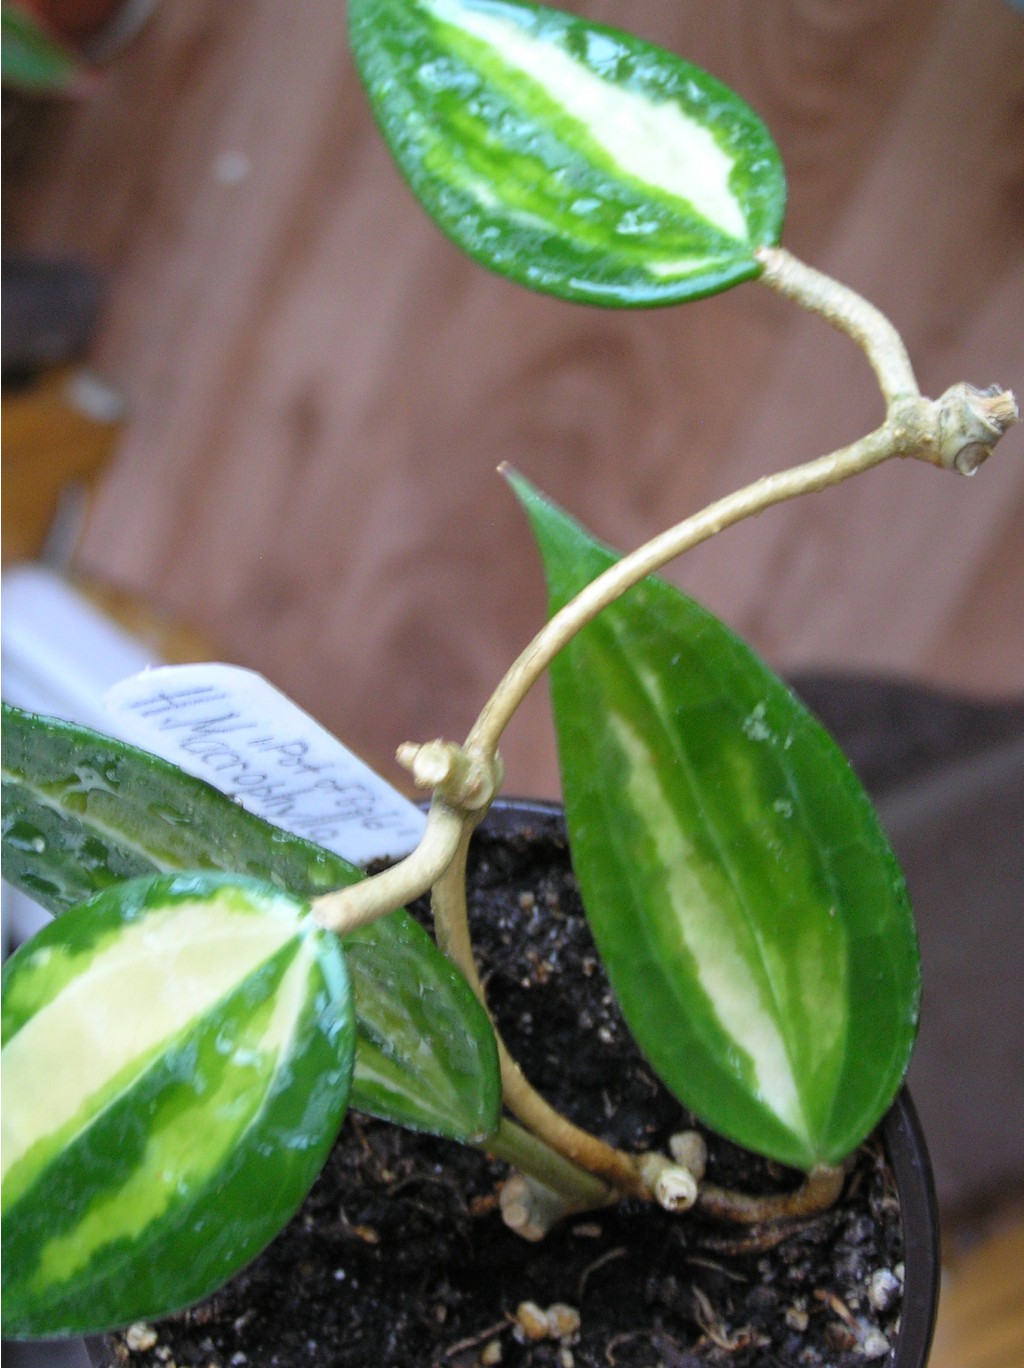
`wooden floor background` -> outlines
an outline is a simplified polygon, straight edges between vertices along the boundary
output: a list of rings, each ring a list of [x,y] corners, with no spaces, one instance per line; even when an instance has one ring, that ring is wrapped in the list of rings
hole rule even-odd
[[[983,1240],[962,1253],[949,1251],[942,1289],[934,1345],[928,1368],[1024,1368],[1024,1216],[1008,1218]]]
[[[8,244],[86,255],[108,275],[108,310],[91,361],[129,403],[124,433],[95,498],[78,565],[203,628],[222,657],[259,668],[386,770],[397,742],[464,733],[502,668],[543,619],[543,592],[524,522],[494,468],[511,461],[611,542],[627,548],[740,482],[847,441],[878,421],[880,407],[864,362],[844,341],[755,285],[686,308],[623,316],[530,296],[463,260],[422,217],[387,159],[350,66],[339,1],[172,0],[108,69],[93,99],[52,118],[7,190]],[[764,115],[781,147],[792,184],[785,245],[885,306],[904,333],[928,393],[958,380],[1024,385],[1024,18],[1002,0],[720,0],[590,0],[589,15],[635,26],[733,83]],[[1024,431],[1018,430],[972,483],[915,464],[881,470],[848,487],[772,513],[695,553],[672,573],[785,669],[819,666],[902,674],[986,696],[1020,692],[1024,683]],[[556,781],[544,699],[533,699],[506,744],[510,791],[554,792]]]

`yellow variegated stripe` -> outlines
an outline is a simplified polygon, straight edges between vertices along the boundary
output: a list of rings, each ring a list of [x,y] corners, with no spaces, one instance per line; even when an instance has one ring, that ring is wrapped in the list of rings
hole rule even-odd
[[[707,128],[688,116],[676,102],[655,102],[637,92],[605,80],[548,40],[537,38],[516,23],[496,13],[470,8],[456,0],[424,0],[424,5],[444,24],[476,39],[485,46],[490,62],[525,76],[542,88],[557,112],[582,125],[590,139],[606,154],[619,174],[641,182],[654,191],[685,201],[723,232],[738,240],[747,239],[747,225],[742,206],[729,184],[735,163]],[[672,264],[658,263],[661,273],[670,274]],[[679,264],[689,270],[702,263],[689,261]],[[494,197],[488,186],[482,192]]]
[[[234,906],[222,890],[215,903],[182,901],[125,926],[117,937],[109,938],[98,956],[85,952],[80,956],[88,972],[65,982],[55,996],[31,1017],[3,1049],[3,1171],[7,1203],[32,1182],[37,1167],[45,1164],[54,1144],[65,1146],[140,1075],[164,1043],[175,1038],[297,936],[292,904],[291,920],[272,915],[254,916],[245,903]],[[31,979],[34,968],[44,975],[51,950],[44,947],[21,971]],[[5,1181],[15,1165],[22,1165],[12,1186]]]
[[[732,918],[708,918],[705,910],[709,902],[724,908],[740,901],[736,888],[729,887],[724,872],[697,863],[683,828],[670,821],[656,821],[657,814],[671,813],[673,805],[647,747],[619,716],[607,719],[623,753],[628,799],[645,817],[664,887],[665,907],[674,914],[659,921],[658,929],[663,935],[676,934],[678,943],[665,949],[676,956],[681,947],[694,966],[697,982],[706,997],[705,1009],[735,1044],[735,1055],[746,1060],[752,1075],[747,1081],[757,1095],[794,1134],[806,1135],[807,1125],[787,1043],[780,1028],[778,1003],[772,1000],[769,978],[755,972],[750,953],[750,927],[742,926],[747,935],[741,937]]]
[[[185,1109],[173,1095],[161,1102],[148,1127],[144,1152],[120,1186],[98,1192],[77,1225],[44,1243],[31,1284],[40,1290],[67,1282],[87,1267],[96,1254],[113,1241],[137,1239],[187,1193],[201,1191],[259,1115],[280,1060],[288,1053],[295,1025],[303,1009],[316,950],[308,940],[300,946],[274,996],[244,1020],[230,1043],[231,1067],[205,1074],[201,1088]]]
[[[526,0],[349,0],[348,13],[356,61],[391,151],[425,208],[450,237],[480,263],[533,289],[578,301],[617,307],[648,307],[712,294],[759,274],[756,247],[780,237],[786,189],[779,155],[759,118],[738,96],[690,63],[640,39]]]
[[[717,760],[723,771],[718,778],[694,774],[683,747],[664,736],[664,751],[686,774],[674,776],[674,796],[651,745],[618,714],[609,712],[605,722],[622,755],[613,772],[626,776],[626,797],[645,824],[664,889],[664,906],[674,914],[657,923],[660,935],[676,937],[661,948],[671,957],[681,949],[691,960],[709,1015],[732,1044],[730,1052],[750,1091],[798,1138],[809,1139],[821,1118],[808,1116],[801,1091],[831,1086],[840,1064],[847,1017],[845,936],[829,900],[829,890],[791,862],[780,865],[779,909],[800,889],[802,936],[781,946],[763,933],[758,915],[744,903],[744,890],[732,873],[732,862],[708,809],[703,810],[702,835],[718,849],[714,862],[696,848],[675,810],[681,784],[699,811],[702,787],[727,779],[733,828],[772,843],[766,832],[763,786],[749,751],[723,750]],[[630,664],[647,697],[656,703],[656,715],[672,715],[663,677],[634,658]],[[769,745],[786,744],[764,727],[763,708],[754,708],[745,725],[746,736]],[[607,617],[600,626],[630,658],[628,621]],[[777,800],[773,815],[793,814],[802,801],[794,790],[791,800]],[[719,908],[721,916],[708,917],[708,906]],[[801,985],[795,999],[792,984]]]

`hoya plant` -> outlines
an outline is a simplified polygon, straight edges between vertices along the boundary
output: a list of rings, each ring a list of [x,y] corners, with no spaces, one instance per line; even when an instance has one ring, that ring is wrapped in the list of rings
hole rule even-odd
[[[442,230],[485,267],[560,298],[616,308],[674,304],[753,280],[786,295],[853,338],[874,368],[887,408],[882,425],[849,446],[725,497],[620,560],[515,473],[508,477],[533,526],[548,582],[552,615],[496,687],[465,742],[401,746],[398,757],[432,798],[423,839],[407,858],[371,876],[147,752],[62,721],[4,710],[5,872],[56,915],[5,967],[3,981],[3,1298],[6,1333],[29,1337],[102,1330],[174,1311],[214,1291],[262,1248],[293,1214],[323,1164],[348,1107],[489,1151],[517,1171],[501,1192],[506,1221],[536,1239],[564,1216],[633,1195],[681,1211],[696,1200],[727,1214],[750,1201],[702,1182],[698,1144],[684,1133],[670,1154],[628,1154],[571,1124],[536,1093],[492,1027],[467,928],[466,848],[501,783],[500,736],[531,685],[550,670],[570,845],[589,921],[622,1012],[645,1055],[670,1090],[712,1130],[807,1175],[790,1196],[761,1200],[760,1215],[821,1208],[839,1193],[845,1160],[887,1111],[907,1068],[918,1016],[919,954],[903,881],[870,802],[835,744],[781,681],[725,626],[654,573],[688,548],[779,501],[823,488],[890,459],[910,457],[970,475],[1017,415],[1011,394],[957,384],[936,402],[921,395],[899,335],[875,308],[780,248],[786,188],[779,153],[755,112],[707,73],[633,36],[518,0],[349,0],[353,52],[381,128],[408,183]],[[434,940],[402,909],[429,890],[437,929]]]

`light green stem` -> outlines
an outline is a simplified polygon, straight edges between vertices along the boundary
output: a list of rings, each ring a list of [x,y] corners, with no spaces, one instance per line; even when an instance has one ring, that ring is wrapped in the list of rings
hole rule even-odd
[[[527,693],[562,648],[603,609],[620,598],[629,588],[673,559],[723,530],[772,506],[803,494],[827,488],[885,461],[906,449],[907,441],[918,447],[928,439],[918,420],[920,401],[909,400],[895,417],[850,446],[789,470],[771,474],[705,508],[616,562],[553,616],[515,661],[484,708],[467,739],[465,750],[480,760],[493,754],[506,726]]]
[[[851,338],[865,354],[874,371],[887,406],[891,406],[898,397],[920,393],[910,360],[901,337],[890,321],[875,306],[845,285],[805,264],[784,249],[767,247],[757,250],[756,255],[762,266],[760,282],[809,311],[814,313]]]
[[[525,1124],[543,1150],[577,1172],[581,1166],[613,1186],[619,1193],[646,1194],[647,1188],[633,1157],[572,1123],[537,1093],[508,1049],[492,1018],[498,1052],[503,1100],[509,1110]],[[439,947],[462,971],[485,1010],[489,1010],[471,946],[466,903],[466,862],[470,838],[476,823],[467,821],[463,836],[451,864],[435,882],[432,892],[432,908]]]
[[[502,1118],[495,1133],[476,1147],[503,1161],[559,1196],[564,1204],[564,1214],[593,1209],[607,1205],[615,1196],[612,1190],[590,1173],[567,1160],[540,1139],[508,1118]]]

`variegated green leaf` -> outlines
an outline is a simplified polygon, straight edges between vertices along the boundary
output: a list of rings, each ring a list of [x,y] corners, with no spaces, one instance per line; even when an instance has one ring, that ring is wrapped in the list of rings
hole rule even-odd
[[[570,843],[588,917],[630,1029],[668,1087],[711,1126],[749,1148],[803,1169],[840,1159],[863,1139],[887,1109],[904,1075],[915,1034],[919,988],[917,945],[902,878],[867,796],[830,736],[743,642],[705,610],[664,582],[651,576],[598,616],[554,661],[552,683]],[[517,478],[515,485],[540,543],[554,610],[616,560],[573,521]]]
[[[334,854],[254,817],[210,786],[154,756],[88,730],[5,706],[3,713],[3,847],[5,875],[56,913],[121,880],[152,872],[209,868],[266,878],[296,894],[314,896],[362,878],[362,872]],[[361,930],[347,943],[359,1032],[351,1106],[386,1119],[461,1140],[482,1138],[495,1129],[501,1100],[494,1031],[464,978],[417,923],[402,910]]]
[[[211,1293],[261,1250],[289,1219],[317,1176],[343,1117],[351,1079],[355,1031],[349,983],[339,940],[315,925],[308,904],[267,884],[215,874],[161,876],[119,884],[53,922],[14,956],[3,971],[3,1306],[5,1334],[28,1337],[97,1331],[169,1312]]]
[[[785,205],[785,181],[777,150],[761,121],[739,97],[700,69],[636,37],[522,0],[348,0],[352,48],[382,131],[402,172],[428,212],[456,243],[484,265],[529,287],[581,302],[620,306],[666,304],[713,293],[758,274],[755,248],[778,242]]]

